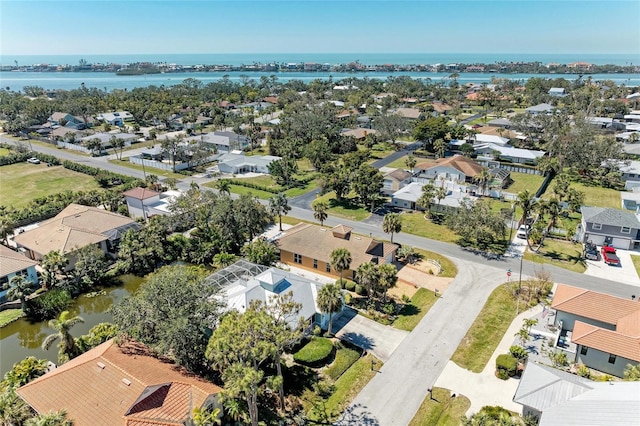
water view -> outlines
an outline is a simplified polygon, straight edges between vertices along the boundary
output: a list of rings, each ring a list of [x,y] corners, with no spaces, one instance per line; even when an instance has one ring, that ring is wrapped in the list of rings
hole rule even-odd
[[[47,351],[41,350],[41,343],[47,336],[55,331],[49,327],[46,322],[32,323],[24,318],[0,329],[0,377],[12,368],[13,364],[29,356],[49,360],[57,363],[58,348],[55,344]],[[124,297],[134,294],[143,282],[143,278],[129,275],[119,277],[123,284],[117,287],[106,288],[104,293],[91,298],[83,295],[76,299],[69,310],[71,314],[81,316],[85,322],[74,326],[71,332],[74,337],[78,337],[88,332],[92,327],[101,322],[110,322],[112,317],[108,311],[111,306],[120,302]]]

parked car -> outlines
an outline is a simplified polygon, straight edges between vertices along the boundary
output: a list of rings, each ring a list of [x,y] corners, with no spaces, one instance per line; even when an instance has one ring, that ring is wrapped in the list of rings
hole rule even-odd
[[[585,259],[592,260],[599,260],[599,256],[598,252],[597,247],[595,244],[588,242],[584,244],[583,255]]]
[[[518,229],[516,234],[517,238],[525,239],[527,238],[529,233],[529,229],[530,229],[528,225],[521,225]]]
[[[32,157],[25,160],[29,163],[34,164],[40,164],[40,160],[38,158]]]
[[[610,246],[604,245],[601,249],[602,256],[605,263],[609,265],[613,265],[617,266],[620,264],[620,260],[616,254],[616,252],[615,248]]]

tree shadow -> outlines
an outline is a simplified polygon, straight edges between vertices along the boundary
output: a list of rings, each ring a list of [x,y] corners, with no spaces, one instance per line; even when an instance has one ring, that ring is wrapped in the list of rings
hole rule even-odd
[[[422,310],[418,307],[412,304],[407,304],[400,310],[399,315],[406,316],[414,316],[420,313],[421,311]]]
[[[376,345],[372,339],[360,333],[351,332],[347,332],[340,336],[340,339],[345,340],[350,343],[366,351],[371,351]]]
[[[285,394],[294,395],[299,397],[308,389],[312,389],[314,384],[318,382],[318,373],[311,368],[301,365],[295,364],[286,368],[283,371]]]
[[[355,404],[348,407],[342,414],[338,420],[333,424],[336,425],[342,426],[355,425],[376,426],[380,425],[379,421],[374,417],[371,412],[367,411],[361,404]]]

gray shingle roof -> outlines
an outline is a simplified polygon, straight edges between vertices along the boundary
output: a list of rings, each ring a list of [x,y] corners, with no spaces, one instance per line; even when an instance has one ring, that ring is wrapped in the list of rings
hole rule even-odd
[[[586,206],[581,208],[581,212],[584,219],[587,223],[597,223],[612,226],[626,227],[634,229],[640,229],[640,222],[634,214],[629,212],[612,208],[596,207],[588,207]]]

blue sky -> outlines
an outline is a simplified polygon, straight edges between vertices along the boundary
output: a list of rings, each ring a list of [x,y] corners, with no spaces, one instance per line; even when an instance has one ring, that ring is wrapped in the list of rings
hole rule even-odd
[[[356,1],[302,0],[296,1],[134,0],[125,2],[92,0],[74,1],[0,0],[0,53],[4,55],[170,53],[501,53],[640,53],[640,0],[572,1],[568,0],[444,1],[419,0],[409,1]]]

